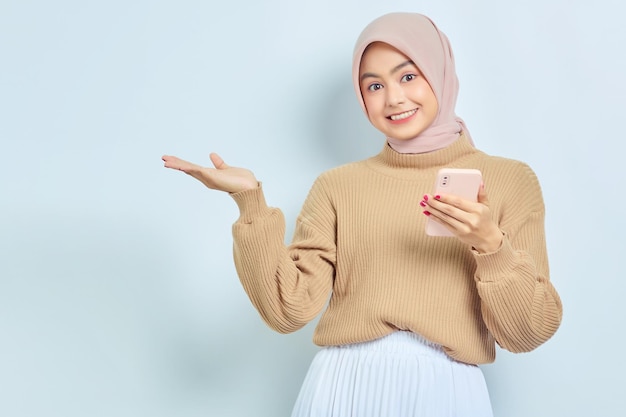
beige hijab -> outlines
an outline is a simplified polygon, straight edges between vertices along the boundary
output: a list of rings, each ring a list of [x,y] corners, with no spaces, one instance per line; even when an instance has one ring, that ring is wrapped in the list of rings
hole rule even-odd
[[[455,108],[459,87],[458,79],[456,75],[454,57],[450,44],[447,38],[428,17],[415,13],[391,13],[382,16],[370,23],[362,32],[355,45],[353,59],[353,81],[359,102],[367,115],[367,111],[360,91],[359,72],[361,58],[368,45],[374,42],[384,42],[396,48],[414,62],[429,83],[437,99],[439,108],[437,116],[431,125],[417,137],[408,140],[386,139],[393,149],[401,153],[421,153],[430,152],[447,147],[457,139],[462,131],[471,142],[470,135],[462,119],[455,115]]]

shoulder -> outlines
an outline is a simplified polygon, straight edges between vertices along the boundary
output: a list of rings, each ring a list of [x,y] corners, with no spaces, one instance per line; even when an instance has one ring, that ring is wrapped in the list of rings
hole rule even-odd
[[[356,178],[362,177],[364,171],[369,171],[367,164],[368,159],[341,165],[328,170],[318,176],[315,182],[317,183],[321,182],[330,185],[338,185],[352,182]]]
[[[544,208],[542,190],[537,176],[533,169],[526,163],[518,160],[497,156],[491,156],[485,154],[480,163],[484,183],[490,201],[494,207],[507,213],[516,212],[542,212]]]
[[[526,184],[539,186],[539,182],[536,174],[532,168],[525,162],[505,157],[489,155],[481,152],[481,157],[480,162],[481,170],[486,179],[493,181],[503,181],[512,186]]]

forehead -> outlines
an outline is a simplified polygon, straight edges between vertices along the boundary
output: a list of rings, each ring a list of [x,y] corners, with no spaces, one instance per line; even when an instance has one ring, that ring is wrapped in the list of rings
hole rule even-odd
[[[372,71],[377,69],[380,70],[391,69],[399,64],[408,61],[412,61],[409,57],[394,47],[384,42],[373,42],[366,47],[360,61],[359,72],[361,73]]]

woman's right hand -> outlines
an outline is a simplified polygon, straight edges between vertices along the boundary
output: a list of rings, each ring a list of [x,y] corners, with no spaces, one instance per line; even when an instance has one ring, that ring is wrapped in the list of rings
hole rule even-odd
[[[164,167],[179,170],[195,178],[204,184],[208,188],[222,191],[232,193],[253,189],[258,187],[258,182],[253,173],[246,169],[228,166],[218,154],[211,153],[210,158],[215,168],[203,167],[178,158],[174,156],[165,155],[161,158],[165,162]]]

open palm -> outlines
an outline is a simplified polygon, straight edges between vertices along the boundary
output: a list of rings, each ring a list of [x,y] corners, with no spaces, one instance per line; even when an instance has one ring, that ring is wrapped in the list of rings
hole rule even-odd
[[[201,166],[181,159],[175,156],[163,155],[164,167],[179,170],[197,179],[209,188],[226,192],[234,193],[258,187],[258,182],[253,173],[247,169],[228,166],[220,156],[215,153],[211,153],[210,158],[215,168]]]

